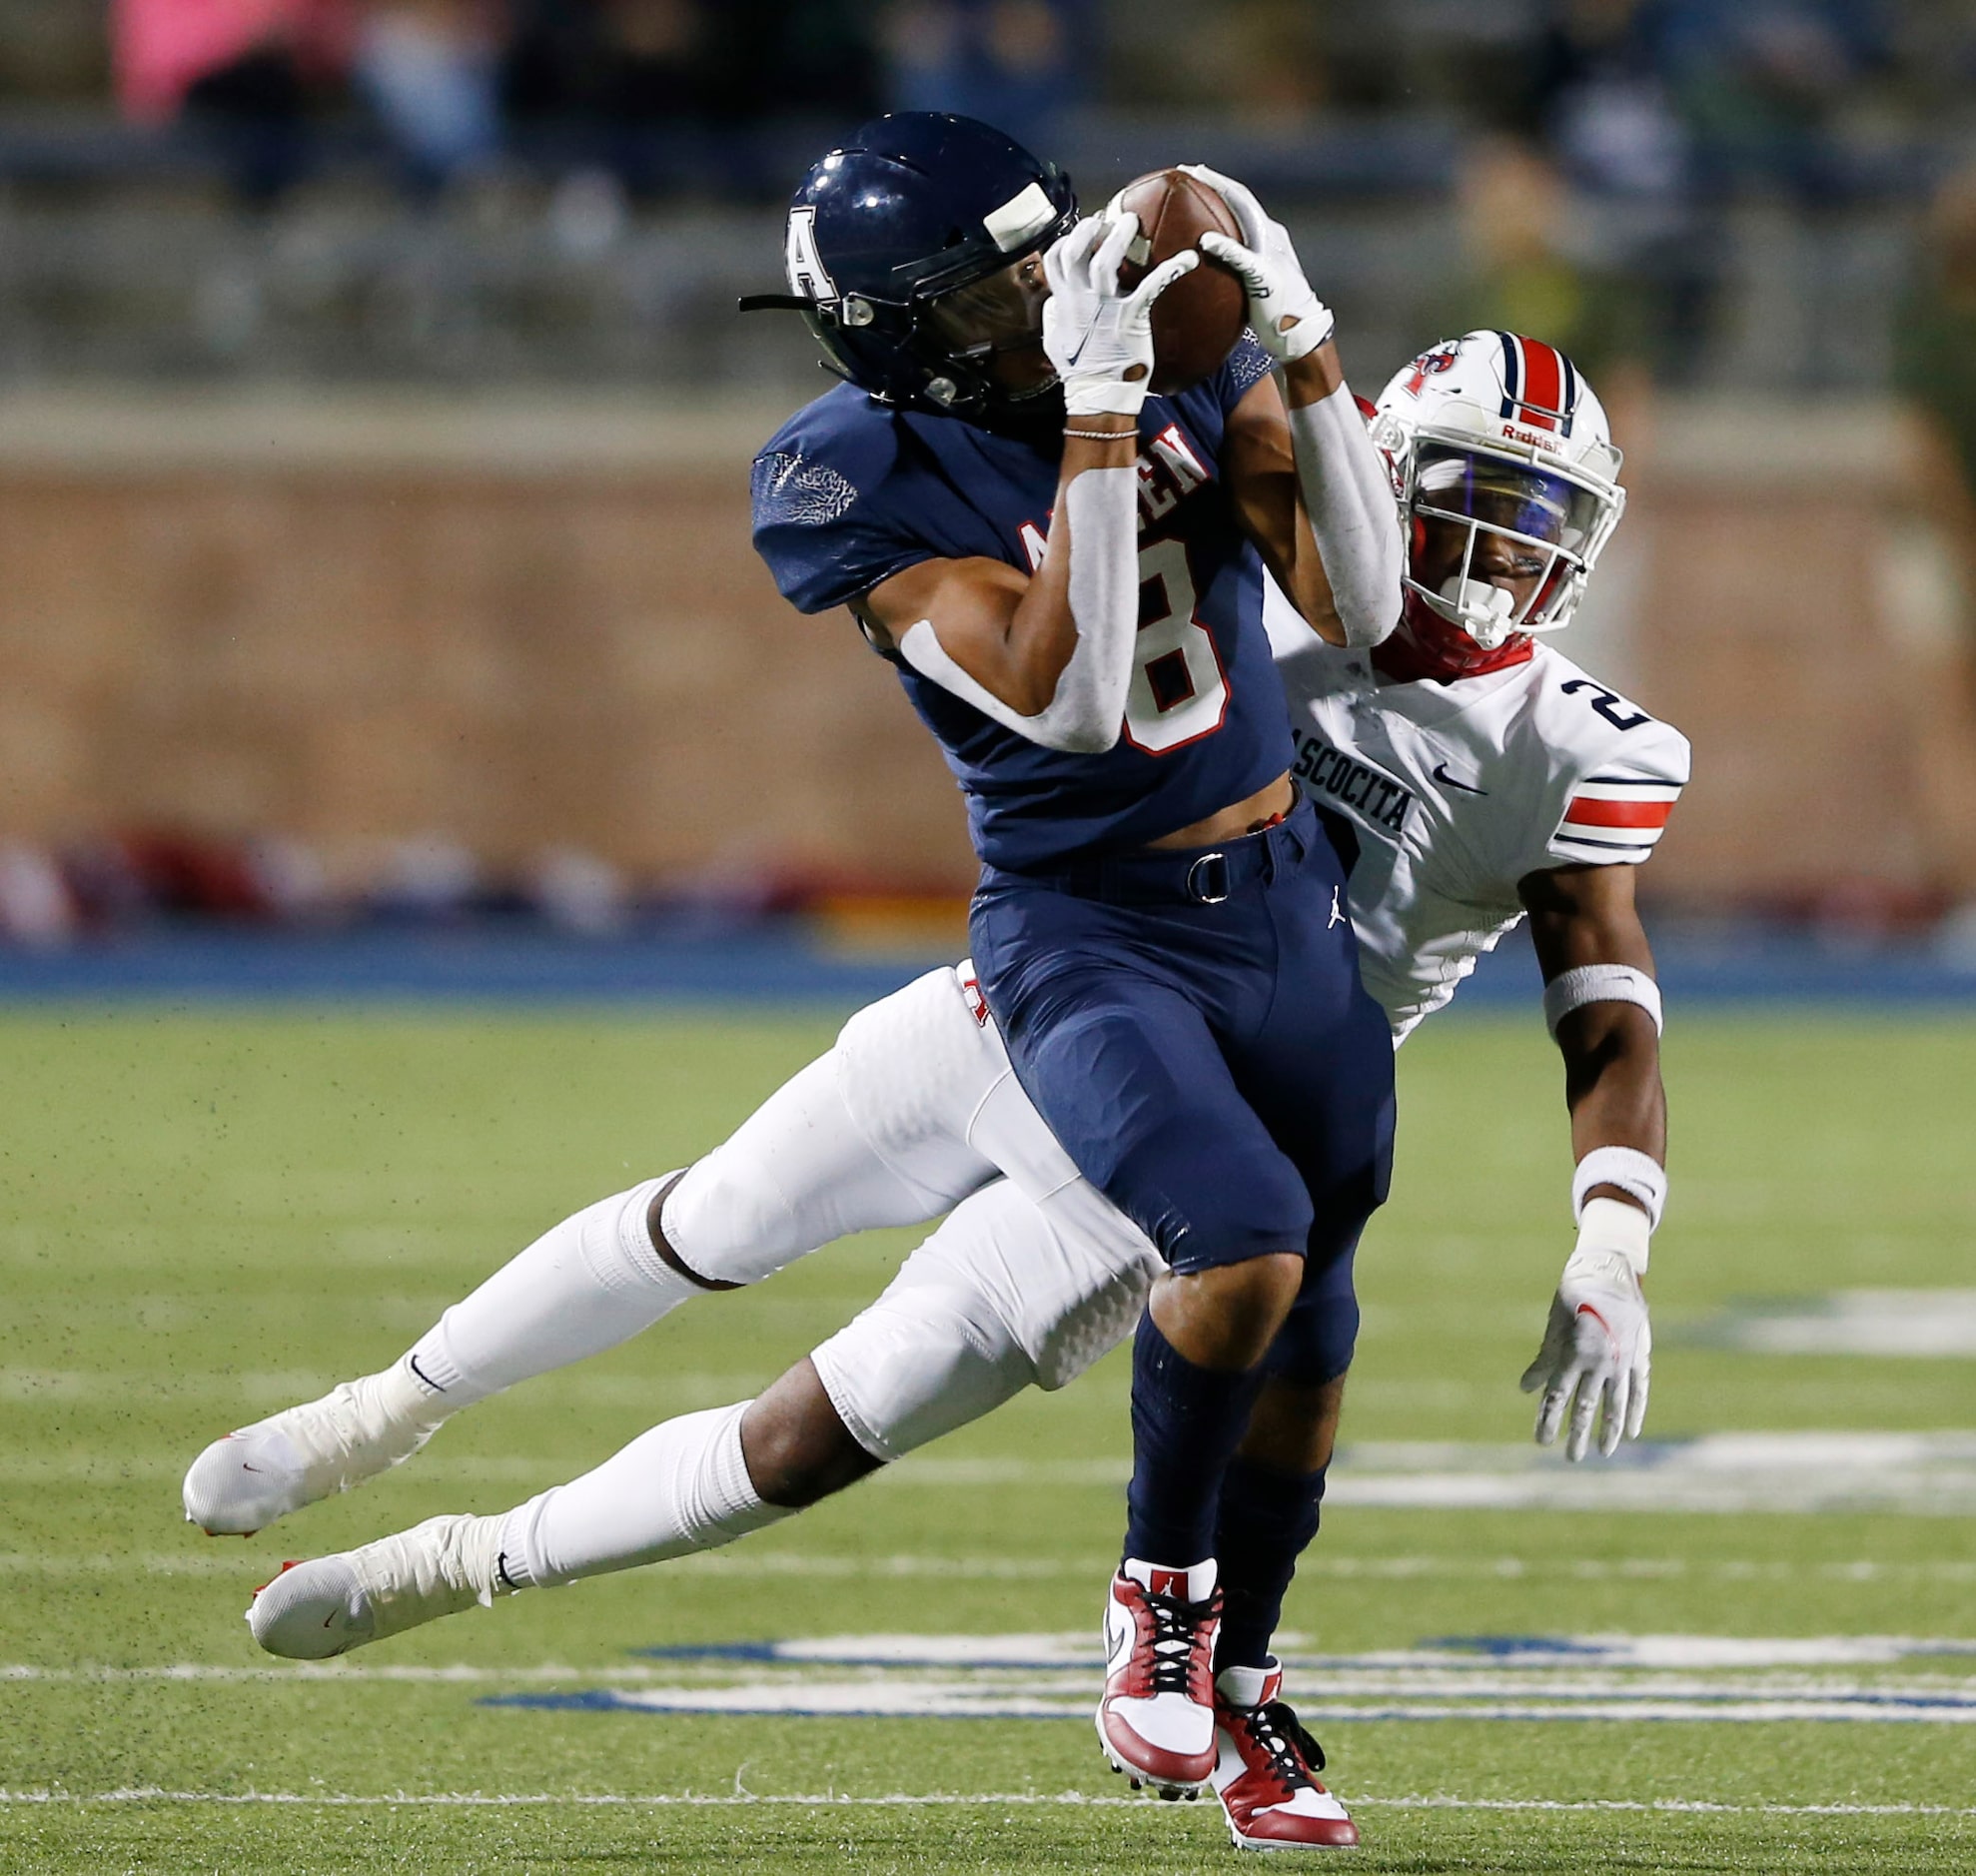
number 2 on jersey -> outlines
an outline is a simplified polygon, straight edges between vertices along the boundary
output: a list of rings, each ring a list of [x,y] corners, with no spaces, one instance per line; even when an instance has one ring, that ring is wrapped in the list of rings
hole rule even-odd
[[[1227,680],[1212,634],[1195,616],[1197,595],[1182,540],[1164,539],[1146,546],[1140,552],[1141,616],[1125,719],[1125,739],[1144,752],[1161,755],[1220,729],[1228,706]]]

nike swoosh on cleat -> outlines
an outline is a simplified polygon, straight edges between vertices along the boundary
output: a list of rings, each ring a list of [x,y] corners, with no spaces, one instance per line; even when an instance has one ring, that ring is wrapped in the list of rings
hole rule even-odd
[[[1444,765],[1438,762],[1431,772],[1434,779],[1446,785],[1477,795],[1486,795],[1488,791],[1458,779],[1447,773]]]

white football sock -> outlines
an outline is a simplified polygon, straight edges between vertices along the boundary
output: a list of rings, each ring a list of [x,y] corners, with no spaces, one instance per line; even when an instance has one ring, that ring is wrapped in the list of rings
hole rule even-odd
[[[499,1573],[512,1587],[547,1586],[717,1547],[792,1514],[792,1508],[766,1504],[753,1487],[742,1452],[740,1424],[749,1403],[682,1415],[648,1430],[592,1471],[540,1494],[509,1512],[501,1533]]]
[[[442,1416],[525,1380],[616,1347],[650,1327],[680,1303],[705,1291],[662,1261],[651,1242],[646,1222],[650,1202],[666,1181],[658,1178],[597,1203],[555,1225],[446,1314],[412,1349],[402,1363],[423,1382]]]

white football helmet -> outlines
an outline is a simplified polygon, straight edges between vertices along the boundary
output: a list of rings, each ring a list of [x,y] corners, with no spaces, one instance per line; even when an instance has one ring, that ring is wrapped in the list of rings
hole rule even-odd
[[[1547,344],[1505,332],[1477,331],[1429,349],[1394,377],[1376,403],[1371,435],[1390,461],[1409,544],[1408,613],[1419,634],[1441,640],[1435,619],[1456,627],[1485,655],[1499,652],[1522,634],[1558,629],[1569,622],[1591,569],[1621,515],[1625,497],[1617,479],[1621,464],[1603,408],[1567,357]],[[1485,534],[1499,536],[1530,558],[1542,555],[1541,575],[1520,602],[1499,584],[1473,576],[1479,541]],[[1457,568],[1431,588],[1416,576],[1415,557],[1426,541],[1429,520],[1466,528],[1468,537]],[[1438,643],[1469,669],[1479,661]]]

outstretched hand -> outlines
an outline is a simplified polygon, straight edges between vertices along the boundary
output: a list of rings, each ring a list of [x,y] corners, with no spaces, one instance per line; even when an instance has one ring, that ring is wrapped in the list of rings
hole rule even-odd
[[[1648,1309],[1633,1268],[1621,1253],[1579,1251],[1568,1262],[1552,1302],[1541,1349],[1520,1380],[1523,1393],[1542,1392],[1533,1434],[1538,1445],[1553,1445],[1568,1413],[1567,1460],[1582,1460],[1588,1448],[1595,1414],[1600,1414],[1598,1450],[1611,1457],[1621,1440],[1639,1435],[1647,1405],[1651,1341]]]

